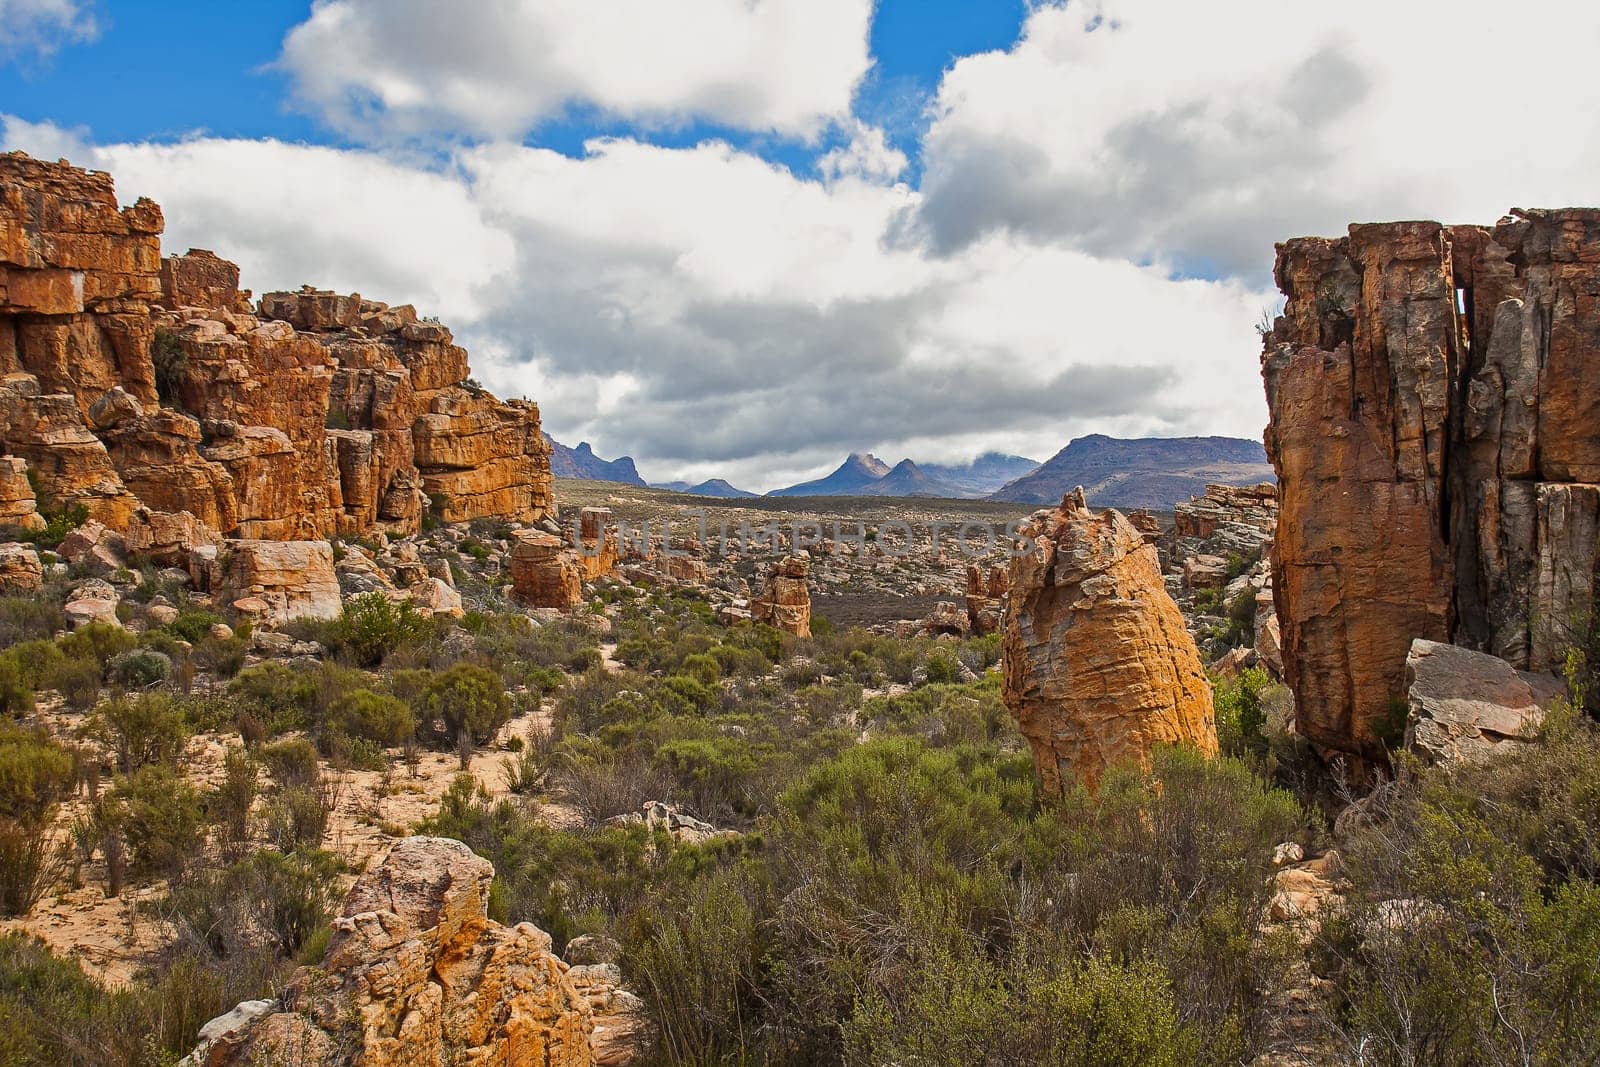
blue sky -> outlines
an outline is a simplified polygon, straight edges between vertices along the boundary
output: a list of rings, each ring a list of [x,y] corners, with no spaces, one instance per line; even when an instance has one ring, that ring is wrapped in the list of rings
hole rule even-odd
[[[630,453],[650,480],[723,478],[759,490],[824,474],[848,451],[957,463],[992,450],[1044,458],[1080,434],[1258,436],[1265,419],[1255,324],[1279,302],[1271,280],[1274,242],[1397,217],[1492,223],[1510,208],[1600,201],[1600,84],[1587,75],[1600,45],[1600,5],[1569,0],[1520,0],[1519,23],[1561,27],[1534,48],[1505,48],[1504,0],[1457,0],[1445,21],[1432,4],[1371,0],[1315,5],[1268,0],[398,0],[320,0],[315,4],[0,0],[0,146],[112,171],[124,201],[148,194],[165,208],[167,248],[208,247],[237,262],[255,292],[313,283],[438,314],[470,350],[474,375],[498,393],[538,400],[551,433],[610,457]]]
[[[115,141],[171,140],[202,132],[228,138],[267,138],[349,146],[353,140],[290,101],[289,77],[276,66],[284,36],[307,17],[311,4],[253,0],[248,3],[203,3],[192,0],[107,0],[93,8],[99,33],[92,42],[60,49],[53,54],[0,65],[0,109],[30,121],[87,127],[96,139]],[[877,64],[858,90],[857,112],[888,131],[892,141],[912,158],[909,175],[914,181],[918,139],[926,124],[924,112],[946,68],[960,56],[1012,46],[1027,14],[1026,0],[879,0],[872,22],[870,48]],[[577,156],[591,136],[641,136],[661,145],[683,147],[716,137],[802,172],[811,170],[818,146],[695,120],[670,130],[644,128],[579,107],[574,118],[542,123],[524,141]],[[824,149],[842,140],[836,131],[822,141]]]

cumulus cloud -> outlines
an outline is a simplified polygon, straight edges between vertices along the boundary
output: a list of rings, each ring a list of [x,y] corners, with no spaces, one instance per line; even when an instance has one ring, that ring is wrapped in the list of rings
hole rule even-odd
[[[834,179],[850,176],[873,180],[888,181],[898,178],[908,168],[908,160],[905,154],[889,143],[883,129],[857,120],[852,120],[846,124],[849,135],[848,143],[825,152],[817,161],[817,171],[826,177]]]
[[[47,57],[65,45],[93,40],[100,33],[93,4],[84,0],[0,0],[0,64],[30,57]]]
[[[475,137],[516,137],[575,108],[654,125],[700,119],[737,128],[811,138],[833,121],[848,118],[853,91],[871,66],[867,43],[873,0],[494,0],[472,4],[442,4],[429,0],[317,0],[308,19],[293,29],[284,42],[280,65],[291,76],[298,99],[348,134],[361,138],[451,133]]]
[[[894,459],[937,438],[936,460],[999,446],[1044,458],[1078,433],[1260,432],[1261,414],[1251,326],[1269,296],[1238,282],[1175,281],[1158,269],[994,234],[943,257],[890,238],[904,213],[921,207],[915,190],[843,174],[829,180],[805,178],[722,143],[672,150],[631,140],[595,141],[581,158],[506,143],[463,150],[441,167],[401,163],[369,151],[195,137],[175,144],[84,145],[74,161],[114,171],[123,200],[149,194],[163,204],[169,223],[167,248],[206,247],[242,262],[246,283],[260,290],[312,282],[441,313],[472,351],[475,374],[497,392],[540,400],[550,432],[564,440],[590,439],[603,454],[634,453],[652,478],[719,475],[762,489],[831,467],[846,450],[871,447]],[[5,141],[68,143],[71,133],[10,121]]]
[[[1058,242],[1102,255],[1162,261],[1177,270],[1204,274],[1265,272],[1273,242],[1300,233],[1338,233],[1349,221],[1420,217],[1492,222],[1513,205],[1589,203],[1600,158],[1600,87],[1589,74],[1590,58],[1600,46],[1600,6],[1560,0],[1528,0],[1511,10],[1497,0],[1464,0],[1447,7],[1376,0],[1314,5],[1248,0],[1219,5],[1180,0],[1088,0],[1037,7],[1012,50],[962,58],[944,77],[923,154],[925,199],[916,216],[923,232],[947,253],[1002,231],[1036,242]],[[1556,27],[1533,47],[1521,46],[1518,26]]]

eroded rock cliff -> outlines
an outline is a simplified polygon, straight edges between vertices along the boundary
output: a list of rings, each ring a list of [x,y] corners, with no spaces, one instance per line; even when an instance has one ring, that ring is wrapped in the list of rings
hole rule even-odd
[[[1589,631],[1600,517],[1600,214],[1596,209],[1516,212],[1493,227],[1414,222],[1353,226],[1344,239],[1298,239],[1279,246],[1275,273],[1287,305],[1265,340],[1262,366],[1271,417],[1265,440],[1278,474],[1281,511],[1273,558],[1273,581],[1286,677],[1296,693],[1298,728],[1326,753],[1376,761],[1404,721],[1407,652],[1417,638],[1488,652],[1523,670],[1554,668]]]
[[[486,917],[493,866],[454,840],[414,837],[397,842],[383,862],[361,878],[349,894],[321,965],[298,970],[278,1001],[252,1001],[207,1026],[189,1063],[195,1067],[226,1067],[264,1063],[362,1064],[366,1065],[493,1064],[509,1067],[585,1067],[596,1062],[591,1040],[595,1024],[588,998],[575,987],[566,964],[553,954],[549,935],[527,923],[507,928]]]
[[[1118,511],[1091,512],[1078,489],[1055,510],[1036,513],[1021,530],[1025,551],[1012,558],[1003,642],[1004,699],[1032,748],[1043,788],[1057,794],[1075,780],[1093,789],[1108,766],[1125,761],[1145,762],[1156,744],[1189,744],[1211,754],[1217,750],[1211,690],[1183,617],[1164,587],[1156,549]]]
[[[414,310],[319,290],[268,294],[253,306],[234,265],[204,249],[161,259],[162,211],[149,200],[119,208],[110,176],[12,153],[0,157],[0,445],[8,474],[20,459],[39,503],[55,509],[81,504],[93,518],[124,531],[138,511],[187,513],[226,537],[303,541],[366,531],[415,532],[428,509],[445,522],[490,517],[536,522],[552,507],[549,462],[535,404],[499,401],[470,383],[466,353],[440,323],[420,319]],[[26,523],[31,508],[14,476],[6,478],[5,514]]]

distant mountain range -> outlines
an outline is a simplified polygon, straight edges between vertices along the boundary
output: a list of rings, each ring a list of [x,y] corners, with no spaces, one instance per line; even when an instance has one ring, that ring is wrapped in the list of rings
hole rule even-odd
[[[681,481],[662,483],[653,483],[651,487],[692,495],[730,499],[755,497],[759,494],[740,489],[721,479],[711,479],[694,485]]]
[[[1176,503],[1202,493],[1208,483],[1243,485],[1274,481],[1274,473],[1260,441],[1220,437],[1117,439],[1101,435],[1091,435],[1074,440],[1044,464],[991,494],[991,500],[1044,504],[1057,504],[1063,495],[1081,484],[1092,507],[1169,509]]]
[[[554,477],[618,482],[643,487],[646,483],[637,471],[634,460],[627,455],[611,462],[597,457],[588,442],[582,442],[574,449],[554,440],[547,432],[543,437],[551,449],[551,469]]]
[[[921,465],[907,458],[892,467],[871,453],[852,453],[838,468],[824,478],[772,491],[767,496],[864,496],[980,498],[1039,465],[1036,460],[989,452],[969,464],[958,466],[929,464]]]
[[[1259,441],[1222,437],[1118,439],[1096,434],[1074,440],[1044,464],[1023,457],[990,452],[965,465],[919,464],[907,458],[892,466],[870,453],[852,453],[828,476],[768,492],[767,496],[862,496],[976,499],[1052,505],[1075,486],[1083,485],[1090,504],[1099,507],[1170,509],[1176,503],[1202,493],[1206,484],[1252,484],[1273,480],[1274,472]],[[551,464],[555,477],[608,481],[646,487],[631,456],[608,461],[596,456],[587,441],[572,449],[545,435],[552,449]],[[654,484],[654,488],[707,497],[734,499],[758,496],[717,478],[694,484],[681,481]]]

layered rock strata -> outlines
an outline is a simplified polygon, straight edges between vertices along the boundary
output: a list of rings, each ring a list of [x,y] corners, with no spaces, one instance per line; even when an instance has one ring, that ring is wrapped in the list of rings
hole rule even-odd
[[[1279,480],[1281,515],[1273,558],[1273,581],[1286,676],[1297,697],[1297,727],[1325,752],[1362,762],[1380,760],[1406,693],[1406,658],[1414,638],[1450,643],[1496,655],[1521,670],[1549,671],[1590,634],[1600,518],[1600,210],[1518,211],[1492,227],[1413,222],[1352,226],[1344,239],[1305,238],[1279,245],[1276,276],[1287,306],[1265,339],[1262,367],[1271,417],[1265,440]]]
[[[751,616],[755,621],[765,623],[781,631],[803,638],[811,638],[811,604],[808,578],[810,570],[810,559],[805,553],[783,557],[770,567],[765,591],[750,603]]]
[[[1121,762],[1147,763],[1151,750],[1159,744],[1187,744],[1213,754],[1217,749],[1210,687],[1181,613],[1164,588],[1156,549],[1117,511],[1090,512],[1080,489],[1066,496],[1058,509],[1036,513],[1022,528],[1022,552],[1012,558],[1003,642],[1004,699],[1032,749],[1043,789],[1057,795],[1076,781],[1093,790],[1108,767]]]
[[[325,1065],[381,1065],[493,1064],[505,1067],[587,1067],[596,1061],[591,1042],[594,1022],[588,999],[573,985],[568,966],[553,954],[550,936],[527,922],[508,928],[486,918],[493,867],[456,840],[413,837],[397,843],[382,863],[361,878],[348,896],[321,966],[300,969],[277,1000],[249,1002],[204,1028],[201,1044],[186,1062],[193,1067],[230,1067],[264,1063],[315,1063]]]
[[[535,404],[499,401],[469,381],[466,353],[440,323],[420,319],[414,309],[309,288],[265,295],[253,307],[236,266],[205,250],[160,258],[161,210],[147,199],[121,209],[110,176],[12,154],[0,156],[0,451],[0,468],[22,462],[33,493],[23,495],[14,476],[0,479],[0,518],[27,523],[28,503],[60,510],[80,505],[94,518],[122,531],[141,507],[157,513],[185,511],[221,535],[250,539],[311,540],[370,531],[415,532],[427,510],[448,523],[486,517],[536,522],[552,508],[549,463]]]

